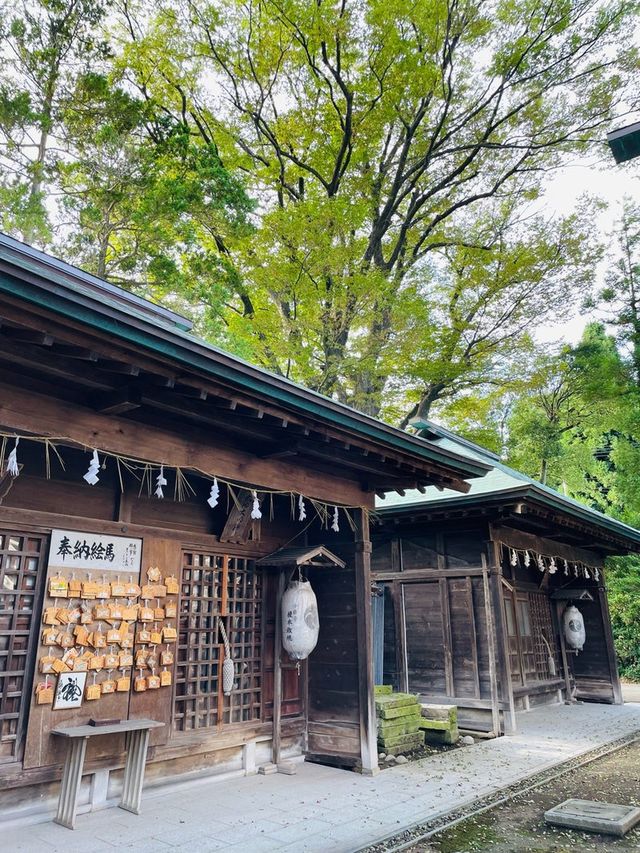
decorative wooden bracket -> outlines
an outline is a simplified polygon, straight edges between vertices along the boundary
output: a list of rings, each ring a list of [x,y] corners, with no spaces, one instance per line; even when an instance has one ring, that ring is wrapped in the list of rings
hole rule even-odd
[[[250,493],[242,493],[238,498],[238,503],[234,503],[223,530],[220,536],[220,542],[229,542],[237,544],[245,544],[251,539],[255,540],[259,539],[259,521],[255,520],[251,518],[251,512],[253,501]]]

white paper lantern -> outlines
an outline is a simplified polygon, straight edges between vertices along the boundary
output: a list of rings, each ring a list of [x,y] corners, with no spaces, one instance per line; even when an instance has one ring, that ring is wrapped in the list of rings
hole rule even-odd
[[[291,581],[283,595],[281,606],[282,620],[283,647],[293,660],[305,660],[317,645],[319,630],[319,622],[317,600],[309,581]]]
[[[563,616],[563,626],[565,639],[568,646],[577,651],[582,651],[586,638],[586,633],[583,616],[575,605],[570,605],[565,610]]]

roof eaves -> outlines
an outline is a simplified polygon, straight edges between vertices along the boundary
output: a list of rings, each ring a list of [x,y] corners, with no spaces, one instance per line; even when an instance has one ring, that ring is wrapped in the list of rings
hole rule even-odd
[[[163,324],[170,324],[187,332],[194,326],[191,320],[165,307],[138,296],[85,271],[0,232],[0,260],[14,266],[19,266],[20,270],[40,277],[45,275],[50,283],[63,285],[65,289],[74,289],[80,297],[84,288],[98,292],[103,299],[113,300],[121,309],[125,306],[131,312]]]
[[[640,531],[626,524],[568,498],[547,488],[533,483],[530,487],[531,496],[549,506],[601,527],[606,528],[611,532],[640,544]]]
[[[497,490],[478,495],[469,494],[453,496],[408,504],[376,508],[376,514],[382,517],[405,516],[424,514],[472,505],[498,505],[508,501],[530,500],[565,513],[591,525],[605,529],[614,535],[640,546],[640,531],[619,521],[564,497],[559,494],[555,495],[551,490],[532,483],[509,489]]]
[[[129,308],[125,311],[123,306],[69,285],[62,276],[53,284],[40,272],[29,278],[18,275],[22,268],[17,269],[12,277],[0,275],[0,289],[67,317],[77,320],[159,354],[248,389],[306,414],[313,414],[334,424],[402,451],[450,468],[463,479],[481,476],[491,469],[491,465],[439,447],[416,436],[406,433],[348,407],[250,364],[186,333],[182,330]]]
[[[526,496],[528,492],[528,486],[524,485],[516,488],[507,488],[479,494],[467,493],[438,498],[431,498],[415,502],[376,507],[376,514],[383,516],[402,515],[415,515],[421,512],[430,513],[431,511],[459,505],[499,503],[503,500],[519,499]]]

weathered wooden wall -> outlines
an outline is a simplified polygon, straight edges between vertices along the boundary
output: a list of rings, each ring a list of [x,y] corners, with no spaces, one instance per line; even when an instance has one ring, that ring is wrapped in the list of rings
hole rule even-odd
[[[379,539],[374,535],[373,574],[376,581],[385,584],[385,678],[397,689],[415,691],[431,701],[457,703],[462,724],[470,726],[492,728],[491,707],[496,701],[490,658],[496,651],[491,648],[494,638],[488,627],[482,559],[487,535],[487,526],[460,528],[443,524],[434,529],[416,526],[412,529],[402,528],[396,536],[384,532]]]
[[[308,749],[310,754],[318,760],[330,761],[333,755],[337,765],[359,764],[361,753],[359,718],[358,671],[358,646],[356,640],[356,617],[355,576],[353,564],[345,569],[319,568],[308,573],[316,594],[321,618],[318,644],[308,663]]]
[[[617,680],[610,630],[603,593],[594,579],[588,584],[596,601],[586,606],[588,648],[581,656],[568,655],[568,677],[563,669],[560,628],[556,605],[550,598],[554,590],[572,581],[561,574],[541,573],[536,566],[510,565],[509,554],[499,543],[597,565],[603,562],[597,553],[553,540],[544,540],[516,528],[479,521],[453,524],[445,521],[390,525],[373,536],[373,578],[385,587],[385,681],[397,689],[415,691],[431,701],[457,703],[463,727],[495,730],[497,719],[502,729],[511,730],[515,724],[514,710],[546,702],[557,702],[567,694],[567,678],[576,685],[579,697],[614,702]]]

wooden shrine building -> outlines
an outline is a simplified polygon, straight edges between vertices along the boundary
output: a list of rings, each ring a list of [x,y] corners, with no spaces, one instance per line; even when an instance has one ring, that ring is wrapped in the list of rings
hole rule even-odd
[[[404,495],[390,494],[378,502],[372,562],[376,593],[373,604],[375,680],[420,694],[424,701],[457,705],[461,727],[499,734],[516,730],[515,711],[546,703],[576,700],[616,703],[622,702],[605,589],[603,562],[607,556],[640,550],[640,532],[572,500],[502,464],[495,455],[431,423],[416,422],[421,436],[443,448],[493,465],[486,477],[474,481],[466,495],[431,486],[425,492],[407,491]],[[573,603],[585,621],[586,639],[583,650],[577,653],[566,644],[562,624],[564,610]]]
[[[59,787],[63,747],[51,729],[107,719],[151,719],[165,724],[152,730],[146,778],[149,784],[188,773],[251,772],[274,756],[303,755],[370,773],[378,766],[372,684],[369,514],[377,491],[435,486],[465,492],[468,479],[484,475],[492,464],[396,429],[223,352],[191,334],[189,321],[5,236],[0,237],[0,813],[5,817],[25,809],[50,809]],[[318,599],[320,634],[317,649],[299,666],[285,655],[274,657],[278,591],[296,566],[310,578]],[[122,780],[123,735],[90,739],[81,794],[84,808],[113,797]],[[296,551],[289,563],[264,560],[286,546]],[[225,689],[225,660],[232,659],[232,685]]]

